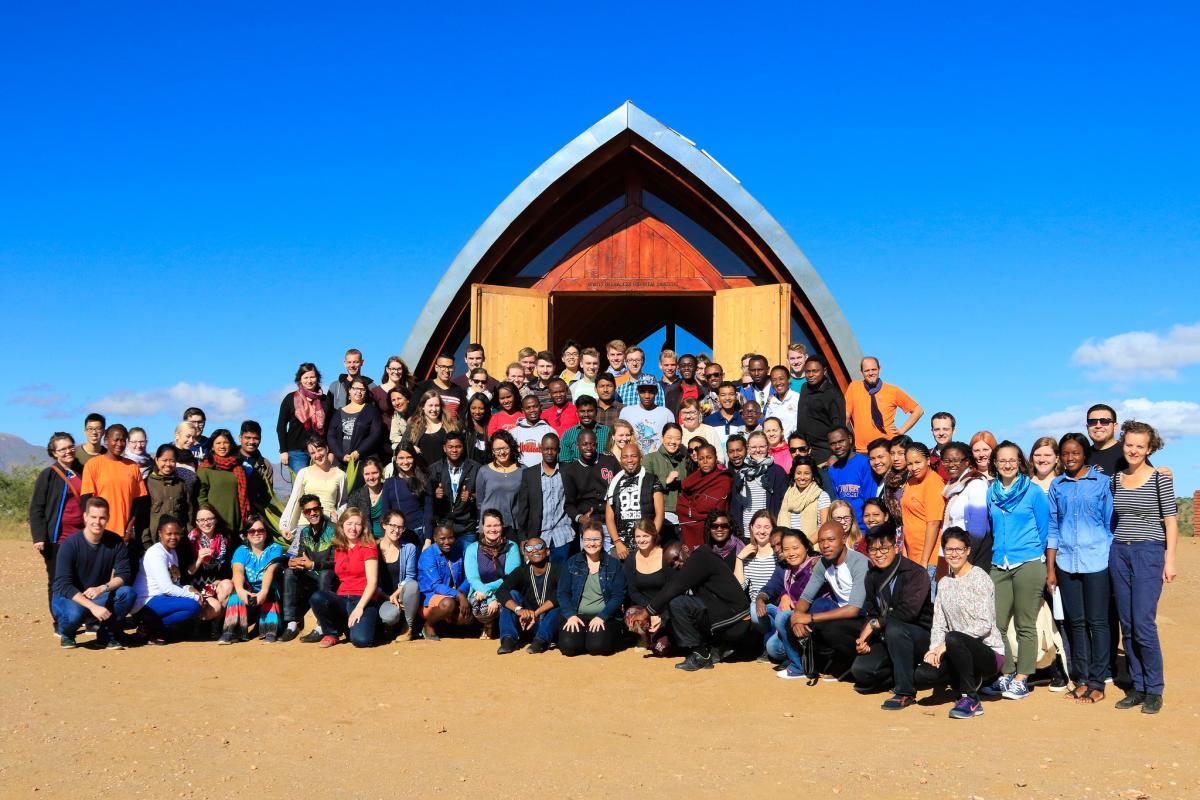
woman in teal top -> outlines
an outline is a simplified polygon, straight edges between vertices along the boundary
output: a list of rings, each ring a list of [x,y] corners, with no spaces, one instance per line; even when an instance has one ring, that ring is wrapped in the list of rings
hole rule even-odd
[[[467,545],[464,552],[464,572],[472,589],[469,599],[474,618],[483,625],[482,639],[493,639],[493,626],[499,615],[501,606],[495,595],[506,575],[514,571],[520,564],[519,549],[516,544],[504,537],[502,513],[495,509],[484,509],[481,519],[482,525],[479,539]]]

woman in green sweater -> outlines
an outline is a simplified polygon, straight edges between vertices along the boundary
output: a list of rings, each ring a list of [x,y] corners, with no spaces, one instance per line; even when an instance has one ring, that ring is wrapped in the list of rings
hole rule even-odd
[[[687,453],[682,444],[683,433],[681,426],[675,423],[668,423],[663,426],[661,447],[643,457],[643,466],[648,472],[653,474],[665,488],[664,503],[664,530],[659,533],[669,539],[678,537],[676,531],[678,523],[677,504],[683,480],[688,475]]]
[[[197,473],[199,487],[198,504],[209,504],[216,510],[225,530],[241,531],[243,521],[250,511],[247,489],[247,476],[237,456],[233,436],[228,429],[218,429],[212,435],[210,442],[210,453],[201,463]]]

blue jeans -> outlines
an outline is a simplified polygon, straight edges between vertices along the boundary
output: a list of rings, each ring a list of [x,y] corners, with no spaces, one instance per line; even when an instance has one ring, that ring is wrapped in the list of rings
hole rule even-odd
[[[926,565],[926,569],[930,582],[930,601],[933,602],[936,596],[937,581],[936,574],[938,567],[936,563],[932,565]]]
[[[194,599],[169,595],[159,595],[149,599],[143,609],[144,614],[150,627],[158,630],[178,626],[197,618],[201,613],[201,605]]]
[[[1113,541],[1110,549],[1109,572],[1122,631],[1124,647],[1135,690],[1144,693],[1161,695],[1164,687],[1163,659],[1156,621],[1157,607],[1163,584],[1162,579],[1165,557],[1165,546],[1163,542],[1148,541],[1129,543]]]
[[[797,642],[796,637],[790,634],[790,620],[794,611],[777,611],[773,618],[774,633],[767,643],[767,649],[768,655],[777,654],[791,666],[798,670],[802,670],[802,655],[796,646]],[[838,604],[829,597],[820,597],[809,607],[809,613],[819,613],[836,609]]]
[[[777,618],[784,613],[790,614],[792,612],[781,612],[775,604],[767,604],[767,616],[761,619],[757,614],[756,603],[751,602],[750,608],[751,622],[752,627],[763,634],[764,646],[766,653],[773,661],[779,662],[784,660],[785,652],[781,641],[781,637],[777,634],[775,626]]]
[[[1108,569],[1090,573],[1070,573],[1056,567],[1057,580],[1069,634],[1070,648],[1070,675],[1075,682],[1103,692],[1106,674],[1109,669],[1111,636],[1108,612],[1111,593]]]
[[[556,607],[538,618],[534,630],[534,638],[550,643],[554,642],[560,624],[561,616],[560,608]],[[501,638],[521,639],[521,630],[517,614],[502,606],[500,613],[499,629]],[[514,590],[510,592],[512,600],[522,607],[527,607],[522,593]]]
[[[307,450],[288,450],[288,467],[293,473],[297,473],[303,468],[310,464],[310,458]]]
[[[361,596],[345,596],[326,591],[317,591],[311,596],[310,605],[320,625],[324,635],[337,637],[341,632],[346,632],[352,645],[359,648],[373,646],[379,614],[377,604],[368,604],[364,609],[361,619],[354,626],[348,626],[348,618],[361,599]]]
[[[109,619],[100,623],[97,641],[106,644],[120,627],[136,600],[136,593],[131,587],[121,586],[113,591],[104,593],[93,599],[94,603],[104,607],[112,613]],[[57,630],[60,635],[74,637],[85,620],[93,615],[88,609],[71,599],[56,594],[52,601],[53,614],[57,622]]]

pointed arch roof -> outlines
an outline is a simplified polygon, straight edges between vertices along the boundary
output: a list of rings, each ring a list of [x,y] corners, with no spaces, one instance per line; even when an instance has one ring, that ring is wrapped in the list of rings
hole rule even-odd
[[[635,106],[628,100],[551,156],[509,194],[467,241],[440,280],[414,324],[402,353],[408,364],[419,362],[446,311],[472,284],[487,277],[479,274],[479,266],[520,218],[569,173],[623,135],[630,133],[683,167],[692,177],[715,195],[764,243],[777,263],[782,266],[815,313],[847,371],[857,367],[863,352],[839,305],[811,263],[775,218],[752,196],[732,174],[696,144]]]

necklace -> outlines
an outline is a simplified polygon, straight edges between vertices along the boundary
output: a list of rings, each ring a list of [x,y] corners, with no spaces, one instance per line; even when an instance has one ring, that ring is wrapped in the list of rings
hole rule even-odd
[[[531,586],[533,591],[536,608],[540,608],[545,603],[548,587],[548,581],[552,565],[548,564],[545,572],[543,576],[543,581],[541,590],[539,593],[537,578],[531,565],[529,569]]]

